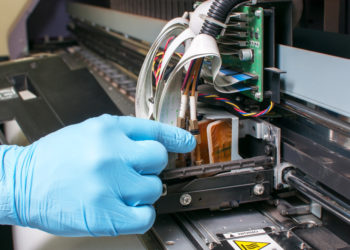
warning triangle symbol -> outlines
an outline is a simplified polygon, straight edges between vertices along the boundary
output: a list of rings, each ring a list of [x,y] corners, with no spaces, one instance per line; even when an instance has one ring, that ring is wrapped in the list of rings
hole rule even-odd
[[[261,242],[244,241],[234,241],[235,243],[240,249],[245,250],[259,250],[270,244],[271,243]]]

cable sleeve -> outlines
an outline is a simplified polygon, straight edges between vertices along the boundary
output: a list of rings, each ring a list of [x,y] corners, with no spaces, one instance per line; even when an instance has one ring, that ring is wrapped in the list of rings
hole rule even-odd
[[[212,18],[218,21],[218,22],[225,23],[226,20],[232,9],[237,5],[245,1],[246,0],[214,0],[210,7],[208,11],[207,16]],[[206,19],[203,24],[200,33],[209,35],[215,38],[219,35],[223,27],[220,26]]]

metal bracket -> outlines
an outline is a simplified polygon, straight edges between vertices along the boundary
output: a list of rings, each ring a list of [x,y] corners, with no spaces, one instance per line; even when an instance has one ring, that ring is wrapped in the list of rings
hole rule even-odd
[[[211,119],[215,120],[220,119],[231,119],[232,121],[232,133],[231,154],[231,159],[232,161],[242,159],[242,158],[239,154],[239,149],[238,145],[239,141],[239,136],[240,122],[239,124],[240,119],[236,116],[226,111],[220,111],[204,106],[199,106],[198,109],[199,113],[204,113],[206,119]]]
[[[231,160],[238,160],[243,158],[239,155],[239,149],[238,145],[239,137],[239,118],[235,116],[234,116],[230,119],[232,119],[232,134],[231,151]]]
[[[311,205],[307,204],[295,206],[284,200],[280,200],[278,205],[277,208],[280,214],[284,216],[301,215],[310,214],[311,212]]]
[[[262,120],[252,119],[246,119],[240,121],[240,126],[239,135],[241,139],[247,135],[249,135],[257,139],[261,139],[268,142],[275,147],[275,151],[273,155],[275,159],[275,165],[279,165],[280,163],[280,154],[281,150],[280,146],[281,142],[281,133],[280,128],[277,127],[269,123]]]
[[[249,168],[249,169],[261,166],[269,166],[273,163],[272,157],[262,156],[258,156],[251,158],[238,160],[227,162],[208,164],[199,166],[195,166],[180,168],[166,170],[162,172],[161,177],[162,181],[170,181],[176,179],[183,179],[191,177],[194,177],[202,175],[213,175],[225,172],[231,172],[235,170],[240,170]]]
[[[319,218],[321,218],[322,214],[322,206],[318,203],[312,200],[311,201],[311,206],[310,204],[311,209],[310,210],[313,215]]]
[[[282,163],[277,165],[274,169],[274,188],[277,190],[284,188],[290,187],[289,186],[285,181],[284,182],[283,175],[284,171],[289,168],[293,168],[295,167],[291,164],[287,162],[282,162]]]
[[[265,92],[265,95],[269,96],[273,102],[279,104],[280,102],[280,82],[281,74],[283,74],[287,72],[275,67],[266,67],[265,70],[267,74],[269,85],[270,86],[264,89],[268,91]]]
[[[192,179],[177,183],[168,185],[168,192],[166,196],[162,196],[155,204],[156,211],[160,214],[165,213],[170,213],[210,208],[211,210],[228,209],[239,206],[240,204],[253,202],[270,199],[270,195],[273,187],[273,171],[271,168],[255,167],[240,169],[212,176]]]

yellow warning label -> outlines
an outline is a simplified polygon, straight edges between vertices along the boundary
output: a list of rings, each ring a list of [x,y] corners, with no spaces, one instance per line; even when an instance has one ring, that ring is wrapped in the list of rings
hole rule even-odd
[[[240,249],[245,250],[259,250],[270,244],[271,243],[261,242],[244,241],[234,241],[235,243]]]

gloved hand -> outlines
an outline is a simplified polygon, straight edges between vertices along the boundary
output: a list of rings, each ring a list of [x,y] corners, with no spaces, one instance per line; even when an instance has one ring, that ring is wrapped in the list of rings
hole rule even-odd
[[[183,153],[194,150],[196,142],[192,135],[184,130],[148,120],[126,117],[104,115],[96,118],[89,119],[79,124],[66,127],[43,138],[26,147],[10,146],[0,146],[0,224],[13,224],[37,228],[54,234],[68,236],[112,236],[120,234],[144,233],[151,227],[155,219],[155,212],[152,205],[160,196],[162,192],[162,183],[157,176],[167,164],[167,151]]]

